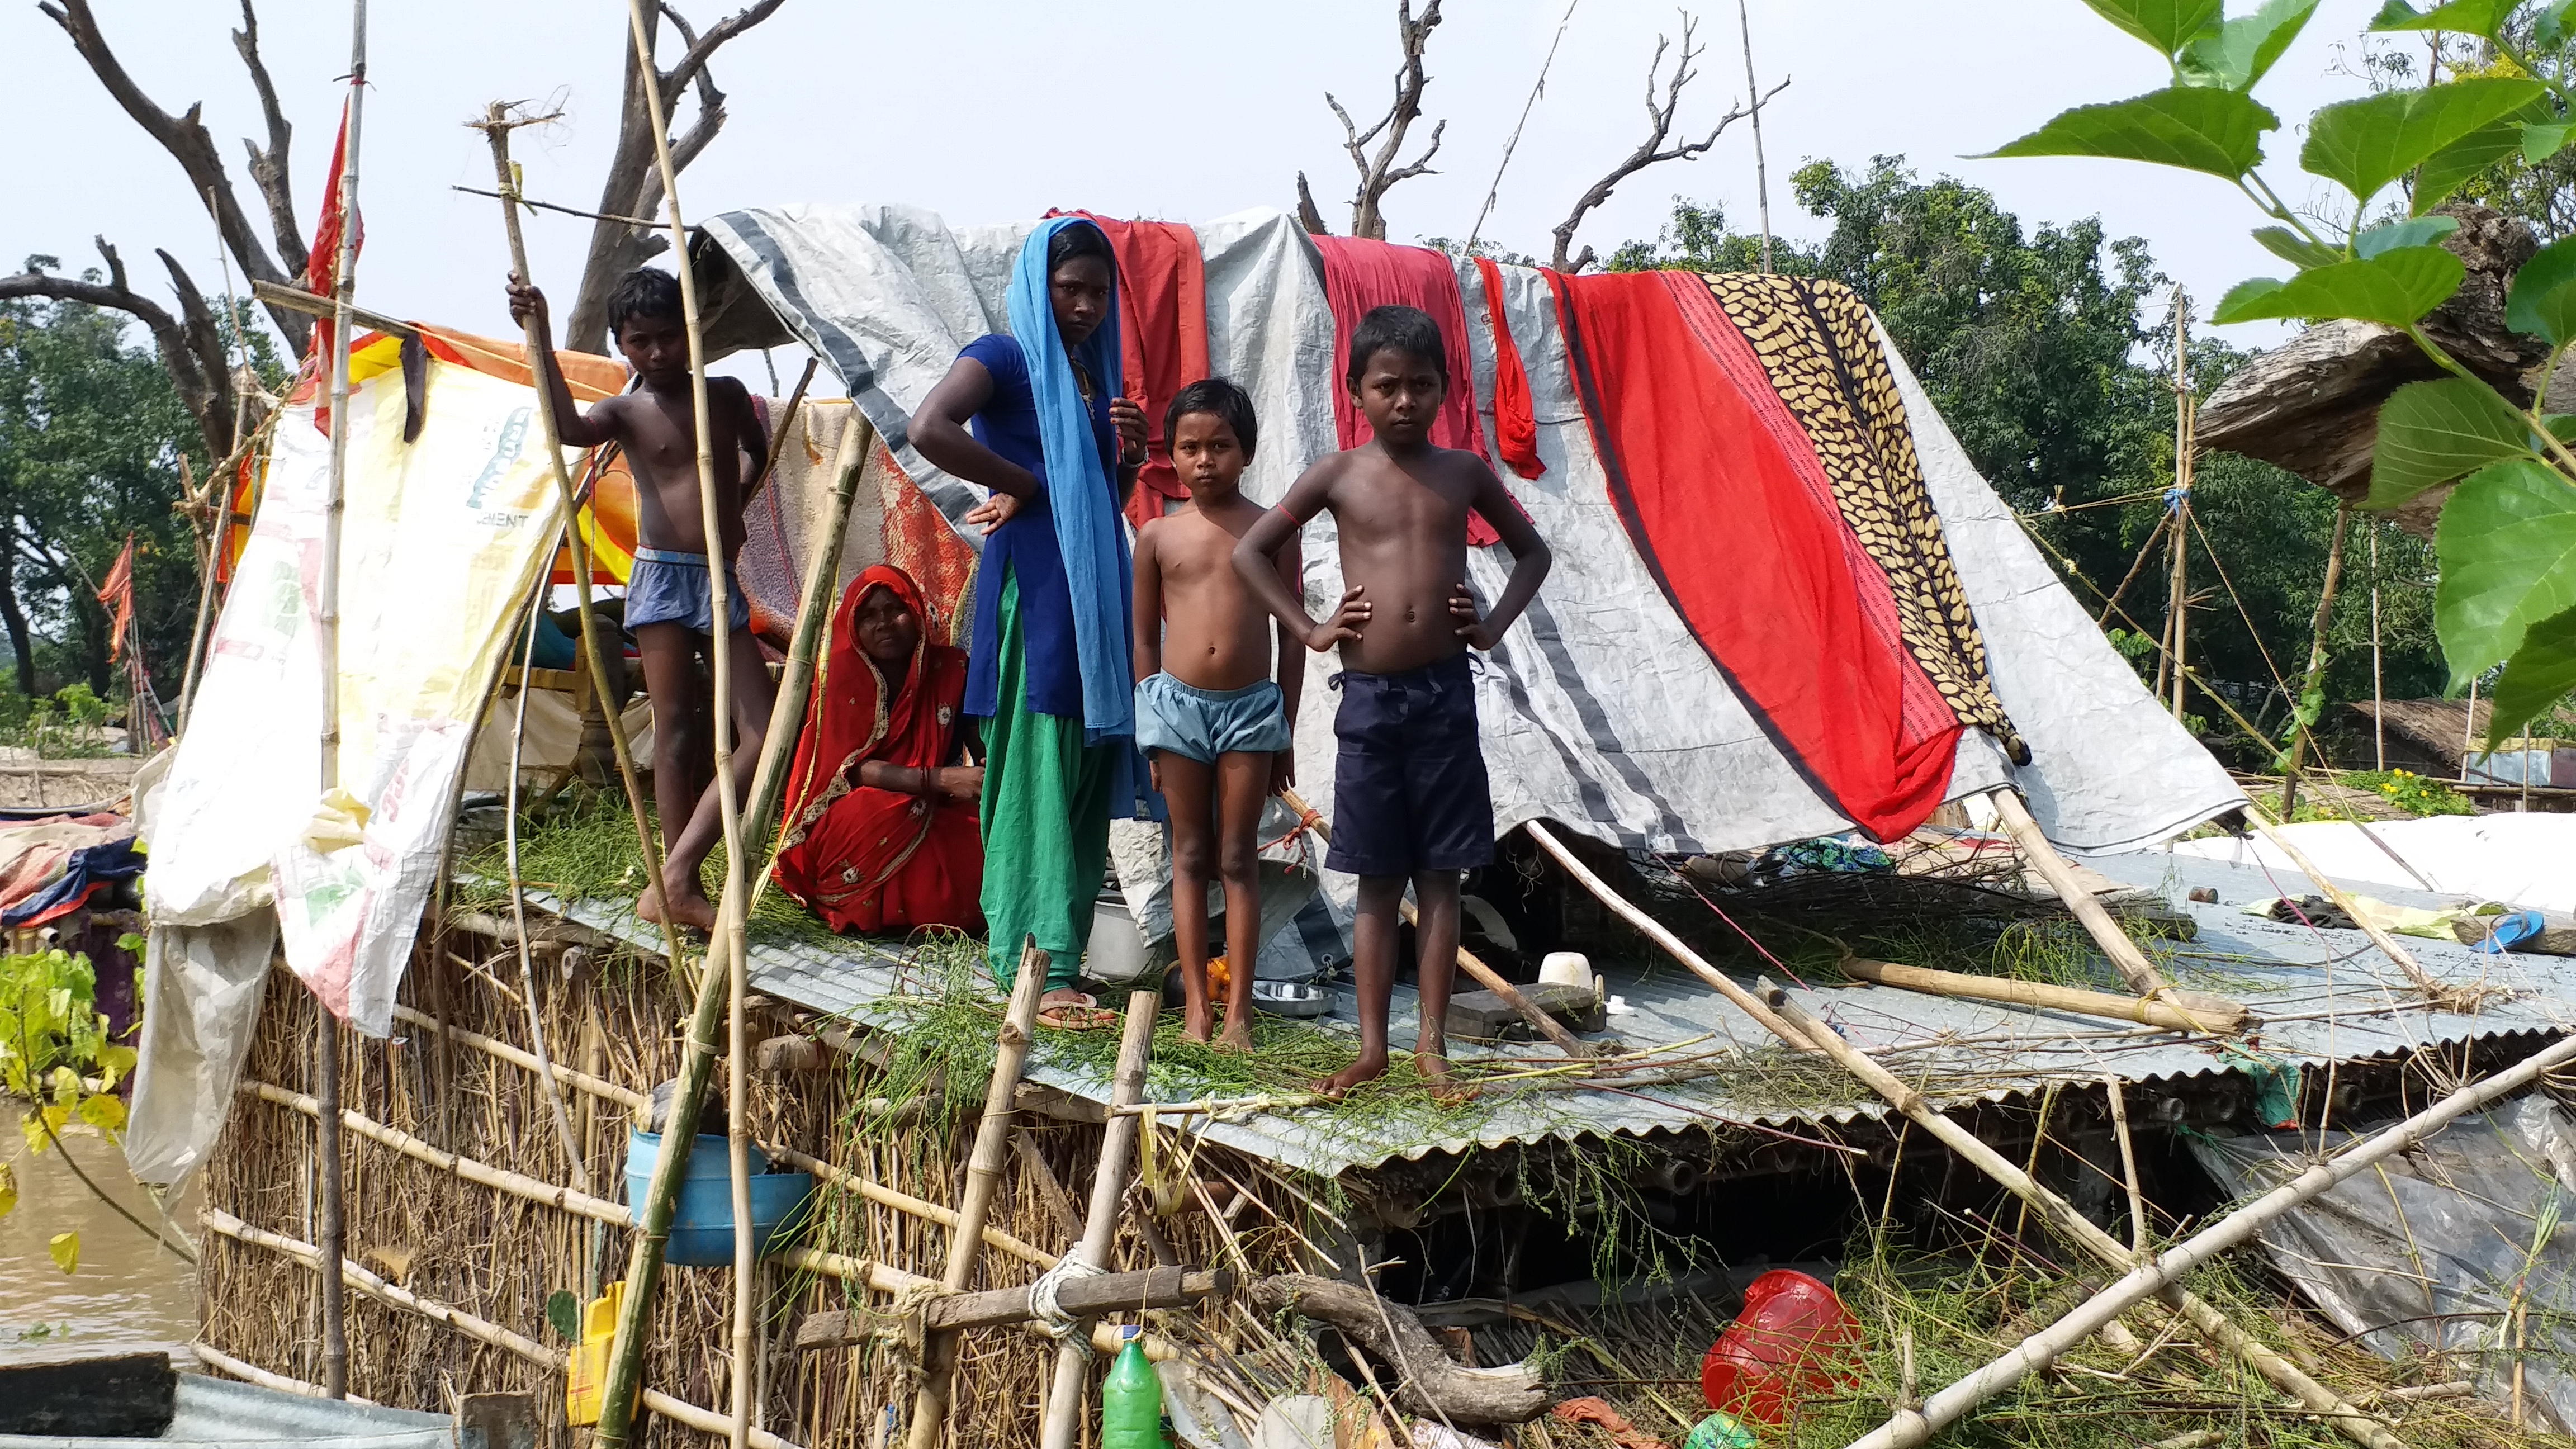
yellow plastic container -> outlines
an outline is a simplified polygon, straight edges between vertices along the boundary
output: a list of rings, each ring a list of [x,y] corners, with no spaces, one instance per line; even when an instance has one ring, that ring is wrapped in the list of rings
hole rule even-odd
[[[585,1306],[581,1340],[569,1357],[566,1385],[566,1420],[569,1425],[584,1426],[598,1423],[609,1360],[625,1286],[622,1281],[607,1285],[604,1295]]]

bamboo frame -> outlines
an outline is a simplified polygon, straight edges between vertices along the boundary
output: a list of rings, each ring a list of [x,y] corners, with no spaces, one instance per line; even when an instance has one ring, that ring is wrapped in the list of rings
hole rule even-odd
[[[2415,1144],[2462,1116],[2538,1080],[2545,1074],[2576,1059],[2576,1037],[2566,1037],[2512,1068],[2455,1091],[2441,1101],[2317,1164],[2150,1260],[2141,1261],[2121,1279],[2002,1356],[1930,1397],[1919,1412],[1899,1414],[1853,1443],[1850,1449],[1909,1449],[1963,1417],[1979,1403],[2053,1361],[2054,1357],[2202,1264],[2251,1240],[2267,1222]]]
[[[441,1171],[534,1202],[619,1227],[631,1226],[635,1219],[627,1208],[566,1186],[550,1183],[441,1149],[405,1132],[344,1108],[338,1114],[342,1125],[375,1142]],[[324,1108],[314,1097],[258,1080],[244,1079],[239,1093],[289,1108],[321,1122]]]
[[[863,413],[855,409],[838,443],[833,496],[820,545],[812,550],[785,672],[750,792],[748,817],[763,822],[775,813],[785,782],[792,741],[801,730],[823,621],[831,611],[853,492],[877,435]],[[629,1261],[627,1284],[603,1391],[596,1442],[611,1449],[625,1444],[665,1244],[691,1141],[687,1134],[676,1134],[661,1155],[638,1216],[638,1230]],[[699,977],[672,1114],[677,1121],[693,1118],[702,1106],[713,1061],[716,1014],[725,1007],[731,971],[718,972],[712,959]],[[719,936],[719,948],[738,951],[738,938]]]
[[[1768,1001],[1813,1046],[1870,1087],[1911,1120],[2033,1210],[2056,1236],[2116,1270],[2136,1269],[2142,1259],[2019,1168],[1929,1103],[1926,1098],[1829,1028],[1808,1017],[1781,989],[1766,980],[1763,984]],[[2214,1344],[2222,1346],[2276,1386],[2288,1392],[2367,1449],[2404,1449],[2395,1435],[2235,1325],[2218,1309],[2181,1287],[2160,1285],[2160,1296]]]
[[[2327,635],[2341,577],[2346,535],[2353,508],[2348,502],[2338,509],[2312,628],[2312,645],[2308,666],[2301,684],[2302,696],[2318,688],[2328,658]],[[2307,725],[2297,723],[2294,714],[2283,787],[2282,812],[2285,817],[2295,818],[2297,788],[2310,731]],[[2295,711],[2301,700],[2290,700]]]
[[[1158,984],[1130,994],[1112,1088],[1111,1103],[1081,1241],[1071,1255],[1097,1269],[1106,1267],[1122,1213],[1129,1164],[1135,1154],[1141,1118],[1114,1111],[1142,1099],[1145,1073],[1162,999]],[[1069,1339],[1058,1350],[1040,1440],[1042,1449],[1074,1449],[1082,1407],[1087,1353],[1082,1342]],[[911,1449],[935,1449],[917,1436]]]
[[[893,1297],[921,1289],[939,1291],[939,1281],[893,1268],[875,1260],[799,1246],[788,1248],[775,1255],[775,1260],[793,1269],[843,1281],[863,1284],[871,1291]],[[1096,1353],[1115,1354],[1123,1344],[1123,1330],[1107,1325],[1093,1324],[1087,1339]],[[1182,1358],[1181,1348],[1168,1339],[1149,1333],[1138,1335],[1148,1357],[1157,1363]]]
[[[763,1148],[773,1160],[785,1162],[855,1197],[944,1228],[956,1235],[961,1219],[960,1212],[855,1175],[807,1153],[787,1147],[767,1146]],[[1061,1258],[987,1222],[982,1226],[980,1237],[982,1244],[1043,1269],[1054,1267]]]
[[[1581,1040],[1521,992],[1518,987],[1461,945],[1457,951],[1457,966],[1484,988],[1493,992],[1558,1049],[1571,1058],[1584,1059],[1594,1055],[1592,1047]],[[1293,789],[1282,789],[1279,797],[1301,816],[1306,825],[1329,844],[1332,827]],[[1415,920],[1416,910],[1409,897],[1399,902],[1402,915],[1409,924]]]
[[[2014,787],[2004,786],[1984,792],[2028,862],[2059,897],[2134,992],[2141,997],[2170,999],[2170,984],[2075,875],[2073,867],[2049,842]]]
[[[341,1259],[342,1281],[379,1301],[407,1311],[559,1374],[567,1370],[568,1356],[488,1320],[390,1283],[355,1261]],[[208,1229],[233,1240],[279,1253],[320,1275],[323,1258],[315,1245],[256,1228],[219,1209],[204,1209],[200,1217]],[[727,1433],[732,1423],[726,1416],[649,1389],[643,1395],[646,1408],[687,1427],[718,1436]],[[754,1429],[751,1434],[753,1449],[799,1449],[796,1445],[776,1435]]]
[[[967,1170],[961,1201],[951,1230],[941,1283],[943,1292],[958,1293],[970,1284],[1009,1146],[1017,1091],[1033,1040],[1051,959],[1030,935],[1024,942],[1004,1022],[999,1032],[996,1059]],[[946,1429],[959,1343],[954,1331],[924,1335],[921,1382],[915,1394],[909,1441],[914,1449],[935,1449]]]
[[[1616,892],[1549,831],[1542,822],[1532,820],[1523,826],[1533,840],[1608,908],[1713,988],[1733,1005],[1792,1047],[1806,1050],[1802,1037],[1765,1003],[1706,961],[1654,918]]]
[[[643,0],[629,0],[630,22],[637,57],[636,82],[647,105],[680,289],[689,360],[702,531],[711,558],[708,573],[714,774],[726,865],[714,936],[721,941],[728,993],[727,1139],[735,1246],[735,1308],[732,1335],[733,1395],[732,1449],[747,1446],[757,1322],[757,1255],[749,1192],[747,985],[744,891],[744,810],[734,781],[730,585],[718,504],[704,339],[661,86]],[[671,907],[666,877],[651,884],[668,917]]]

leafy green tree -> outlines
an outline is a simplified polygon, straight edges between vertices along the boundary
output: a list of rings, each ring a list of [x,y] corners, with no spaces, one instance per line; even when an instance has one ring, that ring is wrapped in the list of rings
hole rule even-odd
[[[2298,165],[2341,190],[2326,216],[2293,209],[2265,173],[2265,144],[2284,122],[2251,93],[2315,10],[2316,0],[2275,0],[2230,19],[2221,0],[2085,0],[2094,11],[2169,60],[2170,84],[2132,98],[2073,108],[1993,153],[1999,156],[2081,156],[2169,165],[2209,175],[2235,188],[2267,222],[2252,235],[2294,272],[2240,283],[2215,308],[2216,321],[2354,319],[2404,331],[2447,376],[2399,388],[2379,411],[2368,507],[2391,508],[2455,480],[2438,525],[2435,621],[2454,690],[2500,666],[2490,736],[2510,736],[2576,688],[2576,447],[2576,421],[2519,406],[2431,340],[2417,324],[2461,288],[2465,265],[2439,243],[2458,223],[2434,209],[2514,155],[2536,167],[2565,154],[2576,135],[2576,78],[2564,63],[2576,0],[2449,0],[2421,12],[2405,0],[2388,0],[2371,25],[2374,34],[2474,36],[2496,63],[2431,85],[2395,87],[2319,109],[2304,126]],[[2520,268],[2507,299],[2506,324],[2549,345],[2551,371],[2576,341],[2576,237],[2560,237]]]
[[[0,625],[5,625],[20,693],[33,696],[75,679],[103,696],[125,692],[108,665],[110,617],[94,596],[130,532],[136,540],[136,615],[148,665],[164,690],[175,687],[194,619],[198,575],[192,531],[172,507],[181,498],[180,458],[204,472],[203,438],[153,350],[125,344],[126,318],[79,301],[0,301]]]

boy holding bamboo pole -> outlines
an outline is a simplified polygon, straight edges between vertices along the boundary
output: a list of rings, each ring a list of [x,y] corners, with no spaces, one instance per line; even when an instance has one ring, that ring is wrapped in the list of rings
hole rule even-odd
[[[579,412],[553,356],[547,303],[539,289],[513,275],[507,288],[513,320],[533,327],[544,343],[533,354],[565,447],[589,448],[615,442],[625,453],[638,485],[639,545],[627,595],[625,625],[637,638],[655,719],[654,794],[669,853],[661,878],[641,892],[636,911],[644,919],[713,931],[717,913],[699,878],[700,867],[723,833],[718,783],[701,783],[705,742],[695,724],[711,704],[701,686],[697,658],[713,646],[708,574],[720,549],[727,576],[731,657],[756,664],[731,670],[731,699],[713,704],[731,709],[737,742],[732,755],[737,799],[747,794],[774,704],[775,689],[751,635],[748,602],[733,575],[749,493],[765,473],[766,440],[745,387],[735,378],[708,379],[708,419],[715,457],[736,463],[736,477],[718,499],[719,539],[706,538],[696,470],[697,426],[679,280],[668,272],[641,267],[619,279],[607,303],[612,336],[642,386]]]

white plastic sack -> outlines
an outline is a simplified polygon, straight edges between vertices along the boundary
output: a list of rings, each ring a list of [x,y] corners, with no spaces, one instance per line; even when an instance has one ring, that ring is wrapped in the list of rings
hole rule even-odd
[[[148,935],[143,1039],[124,1147],[133,1176],[146,1183],[175,1184],[200,1165],[224,1125],[256,1023],[278,935],[276,916],[263,909],[231,921],[209,925],[155,925]]]

